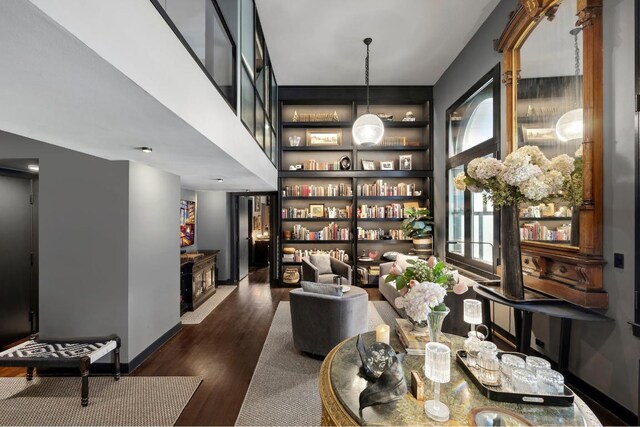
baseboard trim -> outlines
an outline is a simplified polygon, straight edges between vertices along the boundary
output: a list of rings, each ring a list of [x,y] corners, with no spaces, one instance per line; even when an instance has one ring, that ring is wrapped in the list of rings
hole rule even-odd
[[[568,384],[577,391],[587,396],[596,404],[600,406],[607,411],[620,420],[629,425],[636,425],[638,422],[638,417],[636,414],[590,384],[580,378],[571,372],[567,372],[565,379]],[[495,333],[504,341],[515,348],[515,336],[499,326],[494,324],[492,328]],[[548,359],[547,357],[531,347],[531,350],[534,355]],[[557,362],[550,360],[553,369],[557,369]]]
[[[157,350],[163,345],[170,339],[179,332],[182,327],[182,323],[180,321],[156,340],[144,350],[132,359],[131,359],[127,365],[127,373],[131,372],[144,362],[144,360]]]

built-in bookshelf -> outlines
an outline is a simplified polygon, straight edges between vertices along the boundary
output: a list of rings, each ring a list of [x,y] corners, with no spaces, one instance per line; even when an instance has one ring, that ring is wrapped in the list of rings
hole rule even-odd
[[[412,241],[407,239],[401,226],[405,207],[426,207],[432,210],[432,131],[430,123],[432,115],[432,87],[372,87],[370,112],[393,116],[384,121],[385,135],[381,143],[370,148],[354,145],[351,130],[354,120],[366,111],[364,87],[284,87],[279,89],[281,127],[280,136],[279,206],[281,214],[278,233],[279,273],[285,265],[299,264],[299,260],[283,259],[283,247],[306,253],[314,250],[328,252],[347,261],[353,268],[356,282],[358,267],[375,269],[386,251],[410,252]],[[375,260],[358,261],[362,254],[378,254]],[[364,284],[377,285],[377,277]],[[407,112],[412,112],[412,121],[406,120]]]

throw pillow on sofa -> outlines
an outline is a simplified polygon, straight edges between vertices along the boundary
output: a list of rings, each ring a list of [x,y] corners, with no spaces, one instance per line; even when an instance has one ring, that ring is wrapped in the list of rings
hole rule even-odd
[[[417,260],[419,256],[411,256],[402,254],[398,254],[395,262],[397,266],[401,268],[403,272],[411,265],[406,261],[411,260]]]
[[[304,292],[335,296],[342,296],[343,294],[342,286],[330,284],[315,283],[313,282],[301,281],[300,283],[302,288]]]

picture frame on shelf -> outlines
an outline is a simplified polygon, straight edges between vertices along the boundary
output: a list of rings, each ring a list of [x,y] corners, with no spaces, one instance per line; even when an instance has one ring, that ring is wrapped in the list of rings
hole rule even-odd
[[[310,217],[315,218],[324,218],[324,213],[325,205],[323,204],[310,204],[309,207],[309,211]]]
[[[394,170],[394,162],[392,161],[380,161],[380,170]]]
[[[555,143],[557,140],[557,134],[555,128],[535,128],[522,125],[522,139],[524,144],[534,144]]]
[[[328,130],[322,129],[318,130],[314,129],[315,130],[306,129],[306,146],[338,146],[342,144],[342,130]]]
[[[413,155],[410,154],[406,155],[400,155],[399,158],[399,170],[404,171],[408,171],[412,170],[412,156]]]
[[[376,170],[375,167],[375,162],[371,160],[362,160],[362,169],[367,171],[371,171]]]

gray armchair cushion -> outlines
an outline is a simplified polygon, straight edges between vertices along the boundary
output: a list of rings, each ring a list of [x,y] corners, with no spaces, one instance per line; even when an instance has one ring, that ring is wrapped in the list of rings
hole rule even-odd
[[[326,295],[341,296],[343,295],[342,287],[334,284],[316,283],[312,282],[302,281],[301,286],[304,292],[320,294]]]
[[[316,255],[310,255],[309,259],[310,263],[316,267],[320,275],[333,273],[331,262],[331,256],[324,254],[320,254]]]
[[[294,345],[300,351],[325,357],[337,344],[348,338],[367,331],[368,327],[368,295],[366,291],[357,287],[353,288],[342,296],[332,296],[305,292],[298,287],[290,292],[290,305]]]

